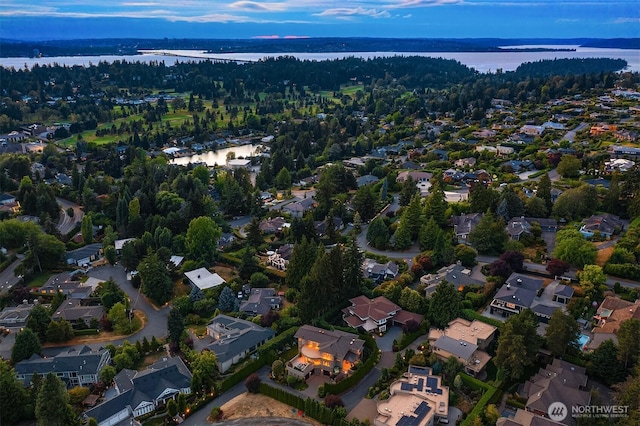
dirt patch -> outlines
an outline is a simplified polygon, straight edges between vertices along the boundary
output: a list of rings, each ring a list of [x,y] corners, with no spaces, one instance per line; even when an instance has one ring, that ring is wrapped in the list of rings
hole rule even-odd
[[[298,416],[298,411],[289,406],[264,395],[258,394],[251,394],[247,392],[232,399],[221,407],[223,414],[223,420],[229,420],[245,418],[268,417],[294,418],[308,423],[308,424],[320,426],[322,424],[310,418]]]
[[[609,248],[602,249],[597,251],[597,255],[595,263],[597,265],[602,267],[608,261],[612,254],[614,250],[614,247],[607,247]]]
[[[238,276],[238,272],[236,268],[231,267],[227,266],[216,265],[212,270],[213,273],[218,273],[224,280],[228,282],[232,280],[234,278]]]

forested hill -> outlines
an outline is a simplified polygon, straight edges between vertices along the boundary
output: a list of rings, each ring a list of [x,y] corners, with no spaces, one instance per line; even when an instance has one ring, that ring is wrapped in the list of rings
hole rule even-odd
[[[331,38],[269,39],[166,39],[100,39],[37,41],[0,40],[0,57],[31,57],[36,52],[48,57],[70,55],[79,55],[136,54],[139,49],[169,49],[182,50],[186,49],[203,50],[219,53],[248,52],[262,53],[323,52],[384,52],[485,52],[510,50],[508,46],[535,45],[558,46],[536,50],[566,50],[565,45],[585,45],[596,46],[599,42],[604,47],[638,48],[638,39],[616,39],[608,40],[586,39],[438,39],[352,38]]]
[[[585,59],[564,59],[544,60],[533,62],[527,62],[520,65],[515,71],[516,74],[537,77],[546,77],[556,75],[576,75],[606,72],[615,72],[624,69],[628,64],[625,60],[621,59],[599,58],[587,58]]]

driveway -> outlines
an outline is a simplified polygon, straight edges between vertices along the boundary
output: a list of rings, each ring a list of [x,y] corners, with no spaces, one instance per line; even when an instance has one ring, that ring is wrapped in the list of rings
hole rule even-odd
[[[63,235],[66,235],[74,229],[82,221],[84,214],[82,207],[70,201],[57,197],[56,196],[56,201],[57,201],[62,211],[61,212],[59,222],[57,226],[58,231]],[[74,213],[72,217],[67,214],[68,207],[72,209]]]
[[[378,348],[383,352],[392,352],[393,340],[400,338],[402,334],[402,330],[399,326],[394,326],[388,328],[386,333],[381,337],[375,337]]]

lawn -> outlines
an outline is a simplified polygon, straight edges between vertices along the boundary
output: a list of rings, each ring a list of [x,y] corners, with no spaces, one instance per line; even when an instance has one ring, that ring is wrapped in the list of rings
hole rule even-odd
[[[48,272],[43,272],[34,276],[27,286],[30,288],[37,288],[43,286],[46,282],[51,276],[52,274]]]

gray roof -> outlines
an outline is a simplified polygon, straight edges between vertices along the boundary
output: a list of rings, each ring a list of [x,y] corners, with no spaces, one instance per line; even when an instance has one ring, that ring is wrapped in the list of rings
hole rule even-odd
[[[550,318],[553,313],[558,307],[554,306],[550,306],[545,304],[537,304],[532,307],[531,306],[532,311],[540,316],[544,316]]]
[[[257,314],[264,315],[270,311],[272,305],[281,305],[281,299],[272,288],[256,288],[252,289],[248,299],[241,304],[239,310],[251,314]]]
[[[454,265],[449,269],[448,269],[445,275],[445,279],[450,283],[457,287],[461,285],[465,286],[474,285],[484,285],[484,281],[471,277],[467,272],[469,269],[461,265]]]
[[[54,357],[44,358],[34,354],[30,359],[18,362],[15,366],[15,370],[16,374],[30,375],[35,372],[43,375],[51,372],[55,373],[60,372],[86,372],[86,374],[97,374],[100,361],[107,350],[102,348],[97,350],[93,350],[86,345],[79,349],[70,349],[59,354]]]
[[[554,293],[554,295],[556,295],[568,297],[572,297],[574,293],[574,289],[572,287],[561,284],[558,284]]]
[[[358,338],[356,334],[344,332],[339,330],[327,330],[307,325],[300,327],[294,336],[295,338],[313,341],[318,343],[319,348],[322,352],[329,353],[340,359],[344,359],[349,352],[354,351],[358,351],[362,349],[364,345],[364,341]]]
[[[451,219],[454,226],[454,232],[457,234],[467,234],[471,232],[475,226],[480,221],[484,214],[478,213],[474,213],[470,214],[464,214],[460,216],[455,216]]]
[[[82,319],[87,321],[93,318],[98,319],[102,318],[104,311],[103,306],[82,306],[80,299],[69,299],[64,301],[51,317],[54,320],[63,319],[69,321],[76,321]]]
[[[273,330],[259,326],[251,322],[223,315],[219,315],[211,321],[209,326],[224,336],[210,344],[207,348],[215,354],[219,363],[225,362],[246,351],[264,341],[272,338],[276,334]]]
[[[469,342],[465,342],[454,339],[445,335],[441,335],[433,344],[434,347],[445,351],[455,355],[461,358],[466,360],[470,359],[474,352],[477,350],[478,346]]]
[[[93,256],[99,253],[102,248],[102,243],[93,243],[77,249],[66,252],[66,259],[72,259],[76,261],[89,257]]]
[[[139,372],[131,370],[122,370],[114,379],[121,393],[116,397],[97,406],[85,412],[85,416],[95,418],[100,423],[128,406],[134,408],[144,401],[152,402],[162,394],[168,388],[176,389],[189,388],[192,375],[180,357],[173,357],[161,360],[151,365],[145,370]]]
[[[536,292],[528,289],[514,286],[503,285],[499,290],[494,298],[494,299],[503,301],[527,308],[531,306],[536,296]]]
[[[512,273],[506,281],[506,283],[516,287],[536,292],[542,288],[544,280],[516,273]]]

